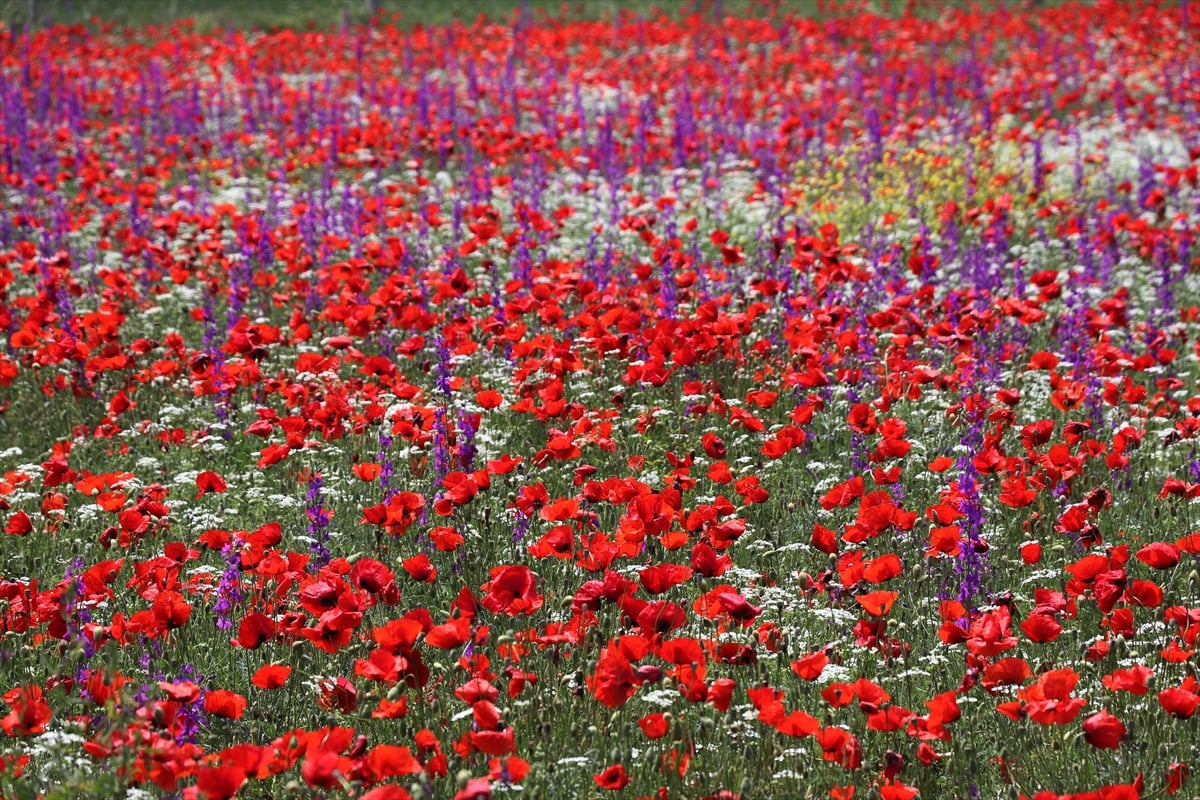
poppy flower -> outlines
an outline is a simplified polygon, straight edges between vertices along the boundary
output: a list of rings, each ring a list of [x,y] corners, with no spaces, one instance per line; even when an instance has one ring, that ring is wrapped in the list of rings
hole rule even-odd
[[[494,756],[498,756],[515,752],[514,730],[510,727],[503,730],[488,730],[470,731],[469,736],[471,744],[478,751]]]
[[[432,626],[425,634],[425,643],[435,648],[450,650],[463,646],[470,638],[471,623],[468,618],[457,617],[443,624]]]
[[[239,635],[232,643],[243,648],[253,650],[275,637],[277,630],[275,622],[260,612],[253,612],[242,619],[239,628]]]
[[[791,663],[791,667],[794,673],[803,680],[812,681],[818,679],[830,661],[825,650],[820,650],[802,657]]]
[[[889,591],[881,590],[855,596],[855,600],[870,616],[881,617],[887,616],[900,593],[894,591]]]
[[[648,739],[656,739],[666,735],[669,729],[669,722],[661,712],[654,712],[639,718],[639,726]]]
[[[206,800],[231,800],[247,781],[247,774],[241,767],[230,765],[222,765],[213,767],[201,767],[198,773],[196,785]]]
[[[197,488],[196,499],[210,493],[224,493],[227,489],[227,484],[221,475],[212,471],[205,471],[198,474],[195,480]]]
[[[405,571],[415,580],[428,583],[433,582],[437,576],[437,571],[426,554],[422,553],[403,560],[402,565]]]
[[[490,777],[494,780],[510,783],[521,783],[526,777],[530,770],[530,763],[517,756],[510,756],[505,758],[496,757],[489,760]]]
[[[707,543],[702,541],[697,543],[690,552],[690,561],[692,569],[704,576],[709,578],[718,577],[726,571],[733,564],[730,555],[718,555],[716,550]]]
[[[3,695],[3,700],[12,710],[0,720],[0,727],[8,736],[29,736],[43,733],[52,717],[52,712],[41,686],[34,684],[11,689]]]
[[[839,727],[821,728],[816,734],[817,741],[822,750],[822,759],[835,763],[846,769],[856,769],[862,766],[863,758],[862,748],[858,738],[848,731]]]
[[[918,792],[917,787],[905,785],[897,779],[893,779],[883,784],[879,788],[880,796],[882,800],[911,800],[917,796]]]
[[[836,554],[838,550],[837,536],[836,532],[818,523],[814,523],[811,540],[812,545],[820,551],[830,555]]]
[[[935,720],[939,723],[953,723],[961,717],[961,712],[957,700],[957,694],[951,690],[937,695],[925,703],[926,707],[930,710],[930,719]]]
[[[483,588],[486,593],[479,602],[483,607],[494,613],[501,613],[511,616],[531,613],[542,606],[542,596],[537,593],[536,577],[528,567],[517,565],[492,568],[492,578]]]
[[[630,783],[631,781],[622,764],[608,766],[600,773],[593,776],[594,783],[603,789],[614,791],[622,789]]]
[[[28,514],[24,511],[19,510],[10,516],[4,529],[5,533],[17,536],[24,536],[32,532],[34,528],[32,520]]]
[[[350,775],[353,768],[353,764],[350,759],[328,750],[318,749],[307,755],[301,769],[301,777],[308,786],[323,789],[332,789],[340,785],[340,781]]]
[[[1161,707],[1171,716],[1184,719],[1192,717],[1200,705],[1200,695],[1195,692],[1184,687],[1173,687],[1160,692],[1158,696],[1158,701]]]
[[[1063,627],[1049,614],[1032,614],[1020,623],[1020,627],[1031,642],[1042,643],[1054,641],[1063,631]]]
[[[692,569],[684,565],[672,564],[659,564],[642,569],[639,573],[639,581],[649,594],[660,594],[677,585],[689,579],[693,573]]]
[[[258,688],[269,690],[282,687],[286,682],[292,671],[290,666],[279,664],[268,664],[258,668],[251,678],[251,683]]]
[[[826,510],[849,506],[862,497],[865,491],[865,485],[861,476],[856,476],[832,487],[819,499],[820,506]]]
[[[397,785],[391,784],[385,784],[371,789],[360,796],[359,800],[412,800],[411,794],[403,788]]]
[[[1086,741],[1091,745],[1099,749],[1116,749],[1124,740],[1128,731],[1119,719],[1106,711],[1102,711],[1088,717],[1083,723],[1083,730]]]
[[[1153,671],[1143,665],[1137,665],[1127,669],[1117,669],[1102,678],[1102,682],[1105,687],[1113,691],[1123,691],[1138,695],[1145,695],[1149,690],[1148,681],[1154,677]]]
[[[454,796],[454,800],[489,800],[492,796],[492,791],[490,779],[486,777],[469,778],[465,785]]]
[[[373,481],[379,477],[382,471],[382,465],[372,462],[361,462],[353,465],[351,469],[355,476],[361,480],[368,483]]]
[[[1171,795],[1177,794],[1190,775],[1190,768],[1185,762],[1175,762],[1168,766],[1166,773],[1167,784],[1166,787],[1166,794]]]
[[[233,719],[240,719],[248,705],[245,697],[232,691],[218,689],[207,692],[205,696],[205,711],[215,716]]]
[[[1032,672],[1028,664],[1024,659],[1012,657],[997,659],[985,668],[980,679],[981,684],[990,692],[1000,686],[1007,685],[1021,685],[1031,676]]]
[[[608,707],[613,708],[621,707],[636,690],[634,671],[629,659],[619,648],[611,644],[603,649],[594,672],[588,679],[588,687],[599,702]]]

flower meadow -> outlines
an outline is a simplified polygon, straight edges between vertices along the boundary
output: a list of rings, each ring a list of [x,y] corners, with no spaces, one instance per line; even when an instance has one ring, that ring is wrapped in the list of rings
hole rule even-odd
[[[882,14],[852,3],[813,20],[770,5],[749,14],[644,12],[591,21],[521,10],[506,20],[404,27],[389,18],[325,29],[201,32],[188,23],[134,29],[98,24],[0,32],[0,731],[0,789],[6,797],[673,798],[996,798],[1120,800],[1200,793],[1197,657],[1200,609],[1200,10],[1184,2],[1106,2]]]

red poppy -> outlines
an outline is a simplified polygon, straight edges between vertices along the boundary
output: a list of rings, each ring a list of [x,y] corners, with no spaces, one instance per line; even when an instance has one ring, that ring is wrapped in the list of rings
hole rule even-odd
[[[1193,716],[1200,705],[1200,694],[1183,687],[1173,687],[1160,692],[1158,696],[1158,702],[1165,711],[1172,716],[1179,718],[1189,718]]]
[[[935,720],[939,723],[953,723],[961,717],[961,712],[957,702],[957,694],[951,690],[937,695],[925,704],[930,711],[930,719]]]
[[[358,800],[412,800],[410,793],[400,786],[392,784],[386,784],[371,789],[362,795]]]
[[[707,543],[702,541],[697,543],[690,552],[690,562],[693,570],[706,577],[720,577],[732,564],[732,558],[727,555],[720,555]]]
[[[815,735],[822,750],[823,759],[837,764],[846,769],[856,769],[862,766],[863,755],[860,742],[853,734],[843,728],[835,727],[821,728]]]
[[[4,529],[5,533],[18,536],[24,536],[32,532],[34,528],[31,518],[25,511],[19,510],[10,516]]]
[[[865,489],[865,485],[862,476],[856,476],[836,485],[827,491],[819,500],[820,505],[826,510],[842,507],[847,507],[863,496]]]
[[[228,765],[210,767],[201,767],[198,773],[196,785],[206,800],[229,800],[234,797],[247,780],[247,774],[241,767]]]
[[[468,779],[464,787],[454,794],[454,800],[490,800],[492,793],[490,779],[486,777]]]
[[[1102,678],[1102,682],[1105,687],[1113,691],[1123,691],[1138,695],[1145,695],[1149,690],[1148,681],[1153,678],[1154,674],[1152,670],[1142,665],[1137,665],[1127,669],[1117,669]]]
[[[603,789],[616,791],[622,789],[630,783],[631,781],[622,764],[608,766],[599,774],[593,776],[594,782]]]
[[[382,471],[381,465],[373,462],[361,462],[353,465],[351,469],[355,476],[365,482],[371,482],[378,478]]]
[[[1031,676],[1032,672],[1028,664],[1024,659],[1012,657],[998,659],[986,667],[980,679],[980,683],[990,691],[1004,685],[1021,685]]]
[[[1088,717],[1083,723],[1084,737],[1089,744],[1099,749],[1117,749],[1126,737],[1128,731],[1119,719],[1106,711],[1102,711]]]
[[[684,565],[672,564],[659,564],[642,569],[639,573],[639,581],[649,594],[660,594],[689,579],[693,573],[692,569]]]
[[[471,731],[469,735],[470,741],[475,750],[494,756],[498,756],[515,752],[514,730],[510,727],[503,730],[487,730]]]
[[[910,800],[918,795],[918,790],[916,787],[905,785],[897,779],[892,779],[879,787],[881,800]]]
[[[1163,570],[1173,567],[1181,560],[1180,549],[1173,544],[1165,542],[1152,542],[1139,549],[1135,555],[1136,558],[1154,569]]]
[[[1054,641],[1064,629],[1051,614],[1032,614],[1020,623],[1020,627],[1031,642],[1042,643]]]
[[[349,777],[353,769],[353,765],[350,759],[328,750],[316,749],[307,755],[301,769],[301,776],[307,785],[317,788],[326,789],[332,789],[340,785],[341,780]]]
[[[862,595],[855,596],[855,600],[870,616],[881,617],[887,616],[899,596],[899,592],[879,590]]]
[[[1166,794],[1171,795],[1177,794],[1189,776],[1190,772],[1189,766],[1183,762],[1174,762],[1167,768],[1166,773],[1167,784],[1166,789]]]
[[[537,593],[536,578],[527,566],[498,566],[491,570],[491,581],[482,588],[486,593],[479,603],[493,613],[501,613],[512,616],[531,613],[542,606],[542,596]]]
[[[435,648],[450,650],[463,646],[470,637],[471,633],[471,624],[468,618],[458,617],[440,625],[433,626],[425,633],[425,643]]]
[[[819,678],[824,669],[830,662],[826,651],[822,650],[802,657],[791,663],[791,667],[798,677],[807,681],[812,681]]]
[[[866,563],[863,569],[863,578],[868,582],[874,584],[880,584],[899,576],[904,572],[899,556],[893,553],[887,553]]]
[[[292,667],[279,664],[268,664],[259,668],[251,678],[251,683],[258,688],[269,690],[282,687],[286,682],[292,671]]]
[[[224,493],[227,489],[227,484],[221,475],[212,471],[205,471],[198,474],[195,480],[197,488],[196,499],[210,493]]]
[[[239,636],[231,643],[246,649],[255,649],[275,637],[277,630],[275,622],[265,615],[259,612],[252,612],[243,619],[239,626]]]
[[[640,718],[638,722],[645,735],[650,739],[656,739],[666,735],[669,729],[669,723],[662,712],[654,712]]]
[[[41,686],[33,684],[25,686],[11,689],[3,695],[3,700],[12,710],[0,720],[0,727],[8,736],[26,736],[44,733],[52,717],[52,713]]]
[[[636,690],[634,672],[629,659],[619,648],[610,643],[601,653],[594,673],[588,679],[588,685],[593,695],[605,706],[615,708],[622,706]]]
[[[405,571],[415,580],[422,582],[433,582],[437,576],[437,571],[426,554],[422,553],[403,560],[402,565]]]
[[[172,700],[187,705],[195,702],[201,698],[201,686],[189,681],[171,682],[162,681],[158,685],[165,695]]]
[[[814,523],[811,540],[812,545],[819,550],[827,554],[836,554],[838,550],[838,541],[836,532],[818,523]]]
[[[232,691],[218,689],[207,692],[205,696],[205,710],[215,716],[233,719],[240,719],[248,705],[245,697]]]

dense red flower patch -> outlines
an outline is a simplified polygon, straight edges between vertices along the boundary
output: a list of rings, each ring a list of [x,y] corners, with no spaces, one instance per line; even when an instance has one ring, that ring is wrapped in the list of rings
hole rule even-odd
[[[631,15],[596,23],[521,14],[506,22],[402,30],[388,23],[328,30],[199,34],[189,26],[0,31],[0,331],[0,730],[0,783],[116,795],[131,786],[198,799],[302,792],[386,800],[416,796],[486,798],[519,788],[545,796],[748,797],[809,792],[834,797],[1122,798],[1191,792],[1198,708],[1200,376],[1200,15],[1185,3],[1107,3],[943,11],[938,19],[844,9],[825,18]]]

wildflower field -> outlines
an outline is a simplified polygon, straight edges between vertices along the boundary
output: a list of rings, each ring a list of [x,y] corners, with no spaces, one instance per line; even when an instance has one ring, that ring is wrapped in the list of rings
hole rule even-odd
[[[500,20],[403,27],[391,19],[269,31],[99,24],[0,31],[0,795],[13,798],[735,798],[1124,800],[1200,794],[1197,659],[1200,601],[1200,9],[1187,1],[935,8],[936,13],[876,13],[862,3],[810,18],[778,8],[626,13],[593,20],[522,10]]]

